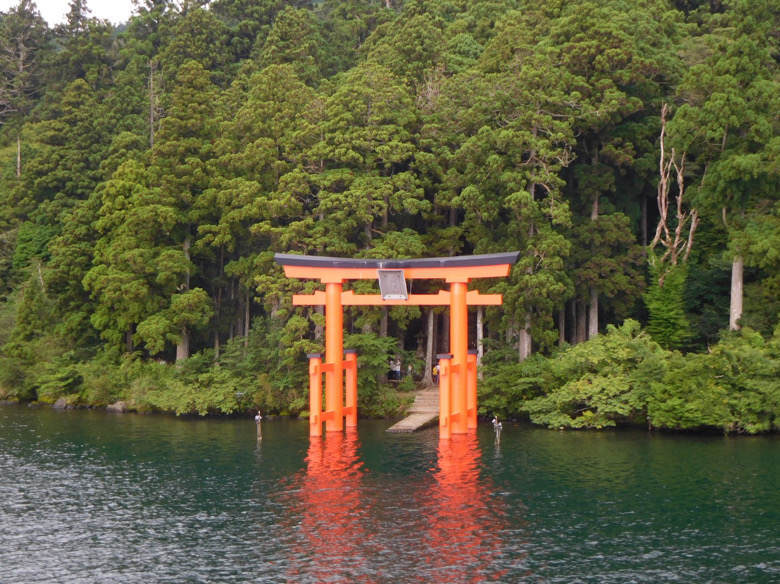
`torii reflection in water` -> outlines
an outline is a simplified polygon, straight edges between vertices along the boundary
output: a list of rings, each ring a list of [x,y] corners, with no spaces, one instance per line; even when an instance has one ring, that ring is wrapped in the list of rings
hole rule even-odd
[[[513,531],[507,523],[503,499],[495,496],[495,487],[480,474],[482,454],[476,435],[470,434],[439,441],[435,461],[430,469],[406,473],[373,471],[366,468],[360,453],[360,443],[356,432],[340,433],[336,432],[323,439],[311,439],[305,467],[291,485],[296,502],[290,510],[300,514],[295,526],[294,553],[288,571],[289,582],[377,582],[408,581],[456,583],[460,582],[501,581],[507,572],[516,569],[519,558],[508,557],[505,537]]]
[[[466,582],[502,581],[510,566],[503,555],[505,533],[508,527],[501,499],[492,496],[495,489],[480,473],[482,454],[476,434],[452,436],[451,440],[439,440],[437,456],[437,468],[434,473],[435,485],[429,495],[431,501],[435,503],[429,521],[427,539],[431,552],[429,560],[433,565],[428,581],[447,583]]]
[[[311,437],[306,459],[306,468],[294,483],[300,496],[301,512],[299,528],[303,537],[296,559],[298,563],[293,563],[289,581],[326,582],[374,582],[361,575],[366,573],[366,561],[361,548],[362,544],[370,534],[366,532],[366,516],[371,511],[366,509],[362,497],[363,464],[358,455],[359,441],[356,431],[330,433],[327,438]]]

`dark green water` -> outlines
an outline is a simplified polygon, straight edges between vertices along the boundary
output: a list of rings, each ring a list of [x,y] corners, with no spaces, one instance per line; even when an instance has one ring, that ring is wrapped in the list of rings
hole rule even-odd
[[[73,582],[535,582],[544,583],[711,582],[780,583],[780,442],[776,437],[740,438],[652,435],[643,432],[561,433],[525,427],[506,427],[497,445],[491,428],[482,428],[477,436],[440,445],[435,430],[403,436],[385,434],[388,423],[362,421],[357,436],[332,435],[310,445],[305,422],[281,420],[264,422],[262,443],[257,444],[253,420],[197,420],[0,406],[0,583]]]

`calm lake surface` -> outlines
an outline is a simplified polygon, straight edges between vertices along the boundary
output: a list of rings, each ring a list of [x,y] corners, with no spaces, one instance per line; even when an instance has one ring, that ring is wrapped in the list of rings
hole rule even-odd
[[[331,435],[310,444],[306,422],[276,419],[262,423],[263,440],[258,443],[253,420],[188,419],[0,406],[0,583],[187,582],[606,582],[780,582],[780,441],[777,437],[737,438],[648,434],[643,432],[563,433],[521,426],[506,426],[497,444],[491,427],[480,428],[479,435],[440,445],[436,429],[409,435],[385,434],[390,422],[361,421],[357,435]]]

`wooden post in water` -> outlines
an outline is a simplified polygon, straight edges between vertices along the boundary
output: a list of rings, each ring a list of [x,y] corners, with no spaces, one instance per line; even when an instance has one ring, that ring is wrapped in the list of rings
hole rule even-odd
[[[452,433],[451,422],[451,415],[452,407],[451,403],[452,393],[451,364],[452,354],[439,354],[437,357],[439,361],[439,433],[440,439],[449,439]]]
[[[477,428],[477,356],[478,350],[469,350],[467,358],[467,429],[474,432]]]
[[[319,353],[313,353],[306,355],[309,359],[309,408],[310,412],[309,415],[310,437],[318,437],[322,436],[322,382],[321,375],[322,355]]]
[[[451,374],[451,405],[450,416],[452,433],[463,434],[467,432],[467,371],[468,341],[468,316],[466,294],[468,285],[464,282],[451,282],[450,309],[450,351],[452,355]]]
[[[257,441],[260,442],[262,439],[262,415],[260,411],[259,410],[255,416],[255,417],[257,437]]]
[[[325,365],[324,369],[326,377],[326,432],[341,431],[343,427],[343,310],[341,301],[342,285],[340,278],[339,282],[326,282],[326,295],[325,328],[326,344]]]
[[[346,391],[346,402],[344,410],[345,416],[345,425],[347,429],[353,428],[357,428],[357,351],[353,349],[348,349],[344,351],[345,356],[344,361],[344,368]]]

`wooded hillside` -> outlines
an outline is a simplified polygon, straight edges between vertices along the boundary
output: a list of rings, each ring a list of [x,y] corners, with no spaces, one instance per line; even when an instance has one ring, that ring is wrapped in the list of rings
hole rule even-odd
[[[272,259],[275,252],[374,258],[443,256],[520,250],[521,257],[508,280],[476,282],[473,287],[504,294],[504,307],[472,313],[472,330],[484,333],[484,374],[506,381],[486,384],[485,405],[507,415],[528,414],[566,384],[539,381],[542,370],[598,347],[609,325],[623,324],[624,348],[643,338],[668,368],[636,383],[645,386],[671,376],[660,390],[589,424],[581,416],[600,413],[587,391],[550,407],[576,421],[537,419],[554,425],[600,426],[625,420],[671,428],[711,426],[751,431],[772,429],[780,405],[780,222],[778,4],[769,0],[594,0],[531,2],[526,0],[139,0],[131,20],[118,28],[91,16],[84,0],[71,0],[66,24],[51,29],[32,0],[23,0],[0,19],[0,397],[99,405],[125,398],[136,408],[184,412],[301,411],[306,405],[306,353],[320,348],[323,314],[290,305],[290,295],[316,284],[287,280]],[[390,412],[400,404],[397,392],[382,382],[388,358],[401,354],[422,382],[429,376],[432,355],[448,346],[446,313],[412,308],[350,309],[344,313],[349,342],[361,351],[362,412]],[[728,349],[759,351],[747,361],[723,357],[739,370],[732,385],[716,380],[698,390],[669,388],[685,366],[715,371],[707,359]],[[648,404],[689,403],[703,391],[697,412],[741,395],[759,420],[747,422],[730,405],[724,415],[654,423]]]

